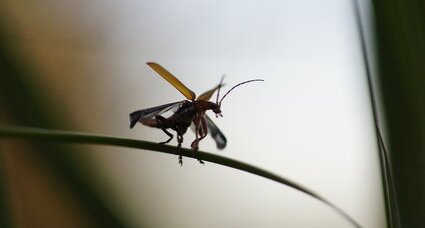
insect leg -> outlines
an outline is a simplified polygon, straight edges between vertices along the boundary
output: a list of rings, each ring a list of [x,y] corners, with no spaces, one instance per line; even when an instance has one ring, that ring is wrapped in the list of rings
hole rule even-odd
[[[202,116],[198,118],[197,117],[195,124],[196,128],[195,132],[196,136],[196,138],[192,143],[191,145],[192,149],[197,150],[199,149],[198,145],[200,141],[206,137],[208,133],[208,126],[206,121],[204,117]]]
[[[156,116],[155,117],[156,121],[158,125],[163,131],[165,133],[170,137],[167,141],[161,142],[160,143],[160,144],[164,144],[169,142],[173,139],[173,135],[169,132],[167,131],[165,126],[165,122],[167,119],[159,115],[158,115]],[[183,141],[183,136],[181,133],[177,132],[177,137],[178,143],[177,147],[180,148]],[[182,155],[179,155],[179,163],[182,167],[183,164]]]
[[[155,119],[158,124],[159,128],[170,137],[169,139],[163,142],[160,142],[160,144],[164,144],[168,143],[173,139],[173,135],[169,132],[166,129],[165,124],[166,118],[163,117],[159,115],[155,116]]]
[[[201,122],[200,120],[201,125],[200,132],[200,136],[201,136],[198,141],[200,141],[206,137],[208,133],[208,126],[205,118],[201,118]]]
[[[201,117],[200,120],[200,130],[199,135],[200,133],[200,138],[198,140],[198,145],[199,143],[199,142],[207,136],[208,132],[207,122],[206,122],[205,118]],[[198,159],[198,160],[201,164],[205,164],[204,163],[202,160]]]
[[[191,144],[191,148],[195,151],[197,151],[199,149],[198,145],[199,139],[198,141],[199,137],[198,136],[200,128],[200,121],[201,119],[198,114],[197,114],[193,121],[195,125],[195,139]]]
[[[178,132],[177,134],[178,146],[180,148],[183,141],[183,135]],[[179,163],[182,167],[183,164],[182,155],[179,155]]]
[[[207,128],[207,123],[205,119],[203,117],[203,113],[202,113],[196,117],[194,121],[195,125],[195,131],[196,139],[192,142],[191,146],[194,151],[198,150],[199,149],[199,145],[198,147],[200,140],[201,140],[206,137],[208,129]],[[200,159],[197,160],[202,164],[204,164],[204,162]]]

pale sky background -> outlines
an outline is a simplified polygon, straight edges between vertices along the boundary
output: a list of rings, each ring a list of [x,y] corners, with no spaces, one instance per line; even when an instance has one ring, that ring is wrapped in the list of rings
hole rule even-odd
[[[234,84],[253,78],[262,78],[266,82],[248,84],[232,92],[222,104],[223,118],[213,119],[227,137],[229,146],[218,152],[212,139],[208,137],[200,143],[201,149],[233,158],[258,166],[293,180],[314,191],[337,205],[365,227],[385,227],[384,208],[377,150],[366,80],[351,1],[329,0],[311,1],[162,1],[110,1],[18,1],[6,0],[2,11],[11,18],[11,29],[23,35],[15,44],[33,52],[35,64],[43,74],[39,78],[52,93],[51,99],[63,105],[64,110],[74,121],[73,130],[127,137],[160,142],[168,138],[161,130],[138,126],[129,130],[128,112],[185,99],[182,95],[148,67],[144,62],[155,61],[164,66],[196,93],[200,94],[216,85],[225,73],[227,89]],[[104,195],[114,197],[111,206],[137,227],[352,227],[345,220],[324,204],[304,194],[266,179],[210,163],[201,166],[196,160],[184,159],[184,166],[180,167],[175,156],[122,148],[90,147],[95,164],[92,175],[97,176]],[[194,135],[191,131],[185,135],[185,147],[189,147]]]

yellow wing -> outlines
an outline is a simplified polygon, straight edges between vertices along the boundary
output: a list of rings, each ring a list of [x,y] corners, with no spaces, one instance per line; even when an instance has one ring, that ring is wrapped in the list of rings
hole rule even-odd
[[[189,89],[181,82],[174,76],[164,68],[158,64],[153,62],[147,62],[148,65],[166,80],[172,85],[179,91],[188,99],[190,100],[194,100],[196,97],[195,93]]]
[[[199,96],[198,96],[196,100],[200,100],[209,101],[212,96],[219,87],[223,87],[224,85],[225,84],[220,84],[218,85],[212,89],[209,90],[203,93]]]

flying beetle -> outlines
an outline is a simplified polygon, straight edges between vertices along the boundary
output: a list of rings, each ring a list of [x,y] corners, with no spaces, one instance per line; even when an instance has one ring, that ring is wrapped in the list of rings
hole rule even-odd
[[[149,66],[172,85],[188,99],[180,101],[140,110],[130,113],[130,128],[133,128],[137,122],[150,127],[160,128],[163,132],[169,136],[169,139],[159,144],[164,144],[170,142],[173,138],[173,134],[166,129],[171,129],[175,131],[177,135],[178,148],[182,146],[183,136],[192,124],[195,134],[195,139],[191,144],[191,148],[195,151],[199,149],[199,142],[209,133],[215,141],[218,149],[223,149],[226,145],[227,141],[224,135],[209,117],[204,113],[208,110],[211,110],[215,113],[216,117],[221,116],[221,102],[231,91],[240,85],[256,81],[264,81],[261,79],[254,79],[242,82],[234,86],[219,100],[219,95],[220,89],[223,85],[224,76],[218,85],[197,97],[194,92],[189,89],[173,75],[160,65],[153,62],[147,62],[148,67]],[[167,118],[160,115],[171,110],[175,113]],[[217,90],[216,102],[208,101]],[[182,157],[180,154],[179,159],[179,164],[182,165]]]

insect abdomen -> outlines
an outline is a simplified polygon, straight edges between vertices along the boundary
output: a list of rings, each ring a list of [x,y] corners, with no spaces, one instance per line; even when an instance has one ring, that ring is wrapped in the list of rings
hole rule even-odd
[[[141,121],[140,121],[143,125],[151,127],[157,127],[158,129],[158,123],[156,119],[145,119]]]

